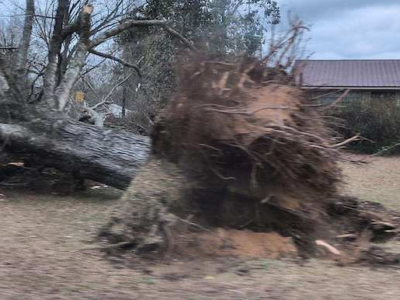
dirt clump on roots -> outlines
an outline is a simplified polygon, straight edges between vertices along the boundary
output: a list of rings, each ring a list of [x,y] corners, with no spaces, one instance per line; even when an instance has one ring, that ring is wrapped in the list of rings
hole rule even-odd
[[[195,233],[187,233],[179,237],[179,241],[176,247],[176,253],[182,256],[195,258],[198,257],[234,257],[255,259],[260,258],[270,258],[297,257],[298,253],[297,249],[292,238],[288,237],[284,237],[274,232],[267,233],[261,232],[256,232],[248,230],[241,230],[220,228],[210,231]]]
[[[178,91],[155,124],[151,137],[152,151],[148,162],[136,176],[110,221],[100,233],[101,240],[112,244],[108,251],[121,248],[133,250],[136,254],[161,253],[168,257],[177,253],[204,253],[208,255],[220,255],[274,257],[295,255],[316,256],[334,252],[348,244],[336,236],[351,231],[357,242],[364,231],[372,231],[371,238],[378,233],[363,225],[375,222],[392,226],[391,222],[377,214],[362,219],[359,207],[345,210],[350,202],[343,202],[337,192],[342,177],[337,164],[339,153],[335,146],[335,142],[319,114],[311,104],[308,94],[296,86],[294,77],[280,69],[266,67],[264,62],[249,58],[239,58],[233,61],[225,62],[196,57],[182,67]]]

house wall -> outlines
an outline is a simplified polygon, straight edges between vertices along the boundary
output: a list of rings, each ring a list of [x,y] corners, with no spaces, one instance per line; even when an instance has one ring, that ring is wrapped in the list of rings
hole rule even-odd
[[[400,107],[400,91],[392,90],[352,90],[347,94],[345,98],[341,101],[342,105],[350,104],[356,102],[361,101],[363,105],[373,105],[373,103],[377,101],[384,102],[388,104],[394,103],[393,105]],[[312,96],[318,104],[324,105],[328,105],[332,103],[338,99],[342,95],[343,91],[327,90],[322,91],[316,91],[312,93]]]

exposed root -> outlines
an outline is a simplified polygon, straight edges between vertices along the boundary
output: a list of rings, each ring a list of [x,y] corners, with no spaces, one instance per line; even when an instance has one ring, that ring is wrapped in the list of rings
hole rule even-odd
[[[134,180],[110,222],[99,236],[113,244],[124,242],[134,243],[134,252],[138,254],[155,254],[169,260],[175,252],[185,253],[181,245],[195,244],[201,248],[202,242],[211,241],[218,245],[218,250],[211,248],[204,252],[213,253],[233,248],[249,251],[248,246],[237,243],[251,237],[257,244],[260,236],[271,239],[281,246],[286,255],[319,256],[321,247],[331,254],[349,262],[357,260],[370,242],[395,236],[399,225],[384,213],[376,213],[375,208],[353,199],[339,196],[337,191],[341,181],[341,173],[337,165],[340,154],[337,149],[359,137],[338,143],[311,102],[308,94],[297,87],[293,76],[280,67],[272,68],[255,59],[242,57],[232,61],[220,62],[196,56],[182,67],[178,91],[156,122],[151,136],[152,142],[151,158]],[[277,250],[271,245],[262,244],[261,255],[276,255]],[[193,235],[206,239],[198,241]],[[225,251],[237,255],[238,251]]]

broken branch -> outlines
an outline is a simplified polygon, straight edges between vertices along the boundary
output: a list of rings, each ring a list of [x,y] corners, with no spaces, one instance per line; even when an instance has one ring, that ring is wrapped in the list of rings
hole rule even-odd
[[[132,68],[133,68],[141,79],[142,75],[138,66],[127,62],[110,54],[103,53],[95,50],[93,49],[89,49],[89,52],[94,55],[108,59],[115,61],[127,67]]]

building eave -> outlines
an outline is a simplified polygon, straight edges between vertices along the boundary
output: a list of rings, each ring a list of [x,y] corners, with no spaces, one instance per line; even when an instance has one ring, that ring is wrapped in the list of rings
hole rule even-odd
[[[400,90],[400,86],[398,87],[362,87],[350,86],[352,87],[346,86],[304,86],[300,87],[303,89],[326,90]]]

